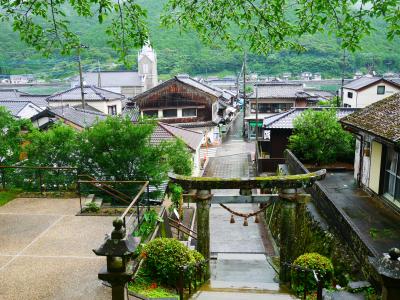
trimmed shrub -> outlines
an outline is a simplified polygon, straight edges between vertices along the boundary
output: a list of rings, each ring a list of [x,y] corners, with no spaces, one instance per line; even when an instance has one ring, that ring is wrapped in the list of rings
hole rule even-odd
[[[179,278],[180,269],[185,265],[194,264],[200,261],[204,260],[203,256],[195,250],[191,250],[176,239],[164,238],[157,238],[145,245],[142,250],[141,255],[144,261],[143,266],[144,272],[150,275],[155,282],[171,286],[176,286]]]
[[[330,286],[333,276],[333,265],[330,259],[324,256],[317,253],[306,253],[300,256],[292,263],[296,266],[301,267],[298,269],[293,268],[291,274],[292,288],[295,292],[299,293],[303,293],[305,287],[307,291],[311,291],[316,290],[317,284],[313,272],[306,272],[299,269],[302,268],[315,270],[319,276],[323,278],[324,286]]]

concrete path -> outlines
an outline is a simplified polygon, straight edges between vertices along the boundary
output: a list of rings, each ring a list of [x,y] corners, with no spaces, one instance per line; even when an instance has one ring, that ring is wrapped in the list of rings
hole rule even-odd
[[[111,299],[111,294],[109,289],[103,286],[97,278],[97,274],[101,267],[105,265],[105,258],[95,256],[91,249],[97,248],[104,239],[105,234],[111,231],[113,217],[92,217],[74,216],[79,210],[79,199],[18,198],[0,208],[0,299],[4,300],[45,299]]]
[[[400,217],[382,205],[379,205],[379,200],[371,198],[367,193],[356,186],[353,176],[353,172],[328,172],[326,178],[320,182],[328,191],[335,204],[348,216],[358,229],[364,239],[378,254],[385,253],[392,247],[399,247],[400,235]]]
[[[212,259],[210,263],[211,267],[211,279],[209,285],[204,287],[192,298],[201,300],[272,299],[294,299],[282,290],[276,280],[277,274],[269,262],[271,256],[275,255],[271,239],[268,235],[262,223],[255,223],[253,218],[248,219],[248,226],[243,226],[243,218],[235,217],[236,223],[230,223],[231,214],[219,205],[212,204],[210,211],[210,247]],[[242,118],[238,117],[235,121],[221,146],[216,150],[216,156],[209,160],[204,176],[231,178],[245,178],[252,176],[252,158],[254,154],[255,145],[243,140],[241,132]],[[258,204],[228,204],[229,208],[242,213],[252,212],[258,209]],[[239,195],[239,189],[229,190],[212,190],[214,197],[221,195]]]

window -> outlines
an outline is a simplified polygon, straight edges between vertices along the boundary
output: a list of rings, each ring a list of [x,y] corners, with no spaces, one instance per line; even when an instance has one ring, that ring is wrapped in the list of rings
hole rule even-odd
[[[186,109],[182,109],[182,116],[185,117],[193,117],[197,116],[197,109],[195,108],[184,108]]]
[[[352,92],[348,92],[347,95],[348,98],[353,98],[353,93]]]
[[[158,116],[158,110],[145,110],[147,111],[143,111],[143,114],[148,117],[153,117],[157,118]]]
[[[395,152],[393,148],[389,148],[387,152],[386,158],[385,171],[385,184],[384,188],[385,196],[390,199],[400,201],[400,168],[399,153]]]
[[[108,106],[108,114],[111,115],[116,115],[117,113],[117,106],[115,105],[111,105],[113,106]]]
[[[259,103],[259,113],[277,113],[289,110],[290,109],[294,106],[293,105],[292,103]],[[256,106],[254,106],[254,111],[252,107],[252,113],[255,113],[255,110]]]
[[[377,89],[377,94],[385,94],[385,86],[378,86]]]
[[[167,109],[163,110],[163,116],[164,118],[177,117],[177,109]]]

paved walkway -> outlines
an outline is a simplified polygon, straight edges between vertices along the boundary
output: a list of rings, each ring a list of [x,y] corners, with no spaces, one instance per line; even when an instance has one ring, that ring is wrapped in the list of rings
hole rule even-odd
[[[328,191],[335,204],[342,209],[357,227],[359,231],[366,241],[375,249],[377,253],[386,253],[391,247],[399,247],[400,235],[400,217],[391,212],[386,208],[381,206],[365,192],[356,186],[353,176],[353,172],[328,172],[326,178],[320,182]]]
[[[18,198],[0,208],[0,299],[4,300],[45,299],[111,299],[110,289],[104,287],[97,278],[97,274],[101,267],[105,265],[105,258],[95,256],[91,249],[97,248],[104,239],[105,234],[111,231],[113,217],[92,217],[74,216],[79,210],[79,199]]]

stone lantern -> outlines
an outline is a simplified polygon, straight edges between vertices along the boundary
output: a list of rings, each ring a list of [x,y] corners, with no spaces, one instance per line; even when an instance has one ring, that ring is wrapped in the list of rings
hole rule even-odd
[[[112,300],[127,300],[127,289],[126,287],[127,283],[131,278],[133,274],[132,270],[128,270],[128,264],[131,256],[139,244],[140,240],[136,239],[126,239],[126,231],[123,225],[123,220],[120,218],[116,218],[113,222],[114,229],[111,234],[111,239],[109,236],[102,245],[97,249],[93,250],[96,255],[101,256],[106,256],[107,260],[107,265],[101,269],[98,275],[98,278],[111,284],[112,290]]]
[[[369,261],[379,275],[383,286],[382,291],[382,300],[400,299],[400,250],[397,248],[391,248],[387,254],[380,258],[368,257]]]

